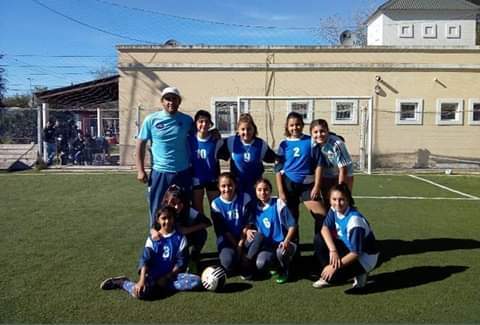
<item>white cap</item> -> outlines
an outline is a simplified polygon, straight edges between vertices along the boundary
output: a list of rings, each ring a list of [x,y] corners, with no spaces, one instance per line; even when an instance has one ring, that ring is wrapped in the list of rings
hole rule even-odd
[[[168,94],[173,94],[181,98],[181,96],[179,90],[175,87],[167,87],[162,90],[161,97],[162,98]]]

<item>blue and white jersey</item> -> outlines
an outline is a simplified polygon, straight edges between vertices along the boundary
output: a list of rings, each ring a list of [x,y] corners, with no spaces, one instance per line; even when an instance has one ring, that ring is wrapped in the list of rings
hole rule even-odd
[[[139,269],[146,265],[149,275],[156,279],[157,279],[171,272],[175,266],[181,269],[186,266],[187,260],[187,241],[185,236],[178,232],[175,231],[167,235],[162,236],[159,240],[154,240],[149,236],[146,241],[142,256],[140,257],[139,264]]]
[[[255,210],[256,218],[256,226],[258,231],[260,231],[265,238],[266,243],[277,245],[284,240],[289,228],[296,227],[296,223],[290,211],[287,207],[284,201],[273,196],[268,203],[263,207],[257,205]]]
[[[152,162],[152,168],[160,172],[169,172],[173,173],[185,170],[190,167],[190,149],[187,136],[193,132],[193,119],[188,115],[178,112],[172,115],[163,110],[148,115],[144,121],[138,135],[138,140],[151,140]]]
[[[324,163],[323,176],[328,177],[337,177],[339,173],[339,168],[347,166],[347,175],[352,177],[353,173],[353,164],[349,153],[345,144],[337,135],[330,134],[325,144],[321,145],[318,150],[320,150],[322,155],[324,158]]]
[[[230,155],[230,163],[231,171],[237,180],[238,187],[244,192],[251,194],[253,194],[253,187],[256,181],[262,177],[264,170],[263,162],[266,158],[267,152],[271,150],[265,141],[259,138],[255,137],[252,143],[248,144],[244,143],[238,135],[237,135],[226,138],[226,146]]]
[[[246,193],[237,193],[231,201],[228,201],[219,196],[213,200],[211,204],[212,218],[217,236],[217,247],[225,241],[224,234],[228,232],[233,235],[237,241],[240,240],[242,231],[250,218],[250,212],[249,205],[251,201],[251,197]]]
[[[210,136],[204,139],[200,138],[197,136],[190,136],[190,147],[192,151],[193,182],[193,186],[202,185],[217,181],[220,170],[217,154],[223,143],[223,139],[214,139]]]
[[[309,184],[313,183],[314,179],[315,163],[312,157],[312,144],[311,137],[303,134],[302,137],[294,139],[287,138],[280,143],[277,154],[281,157],[282,163],[281,173],[285,175],[291,180],[296,183],[305,184]]]
[[[340,214],[331,207],[324,221],[324,226],[328,227],[335,237],[341,240],[350,251],[358,254],[358,258],[360,263],[367,272],[372,270],[376,265],[379,255],[374,234],[368,222],[364,216],[354,208],[349,208],[344,215]]]

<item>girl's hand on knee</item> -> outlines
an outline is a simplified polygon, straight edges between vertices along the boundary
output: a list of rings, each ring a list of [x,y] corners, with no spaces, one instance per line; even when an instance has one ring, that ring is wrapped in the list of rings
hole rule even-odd
[[[144,283],[139,281],[139,282],[136,283],[133,289],[133,295],[138,298],[141,294],[142,293],[144,292],[145,288],[145,287]]]
[[[341,267],[341,260],[339,256],[337,251],[335,250],[330,250],[329,256],[330,258],[330,265],[335,269],[337,269]]]
[[[253,241],[254,238],[257,231],[252,229],[248,229],[250,230],[247,230],[246,234],[247,236],[247,240],[249,241]]]
[[[323,270],[321,274],[321,278],[328,282],[329,281],[331,280],[333,276],[336,271],[336,269],[331,265],[327,265]]]

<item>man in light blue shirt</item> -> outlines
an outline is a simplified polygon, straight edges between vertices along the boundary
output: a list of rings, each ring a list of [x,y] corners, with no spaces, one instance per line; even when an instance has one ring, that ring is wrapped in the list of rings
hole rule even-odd
[[[188,115],[178,111],[182,99],[179,90],[174,87],[168,87],[162,90],[161,99],[163,110],[149,114],[144,120],[137,138],[136,147],[136,153],[137,179],[142,182],[149,184],[149,194],[150,228],[154,223],[154,218],[156,210],[160,207],[160,203],[168,187],[173,184],[179,185],[188,195],[191,190],[191,184],[192,178],[190,168],[191,162],[189,145],[187,139],[189,135],[193,133],[194,126],[193,119]],[[149,140],[151,144],[152,166],[150,177],[148,179],[145,169],[145,153],[146,145]]]

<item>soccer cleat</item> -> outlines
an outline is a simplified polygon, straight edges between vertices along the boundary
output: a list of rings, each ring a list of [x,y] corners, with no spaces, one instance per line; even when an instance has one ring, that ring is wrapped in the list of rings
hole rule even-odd
[[[354,277],[354,282],[352,287],[355,288],[362,288],[366,286],[367,280],[367,273],[363,273],[363,274],[358,275]]]
[[[276,283],[279,284],[283,284],[287,282],[288,282],[288,274],[281,274],[283,275],[278,275],[278,277],[276,279]]]
[[[240,275],[240,278],[245,281],[249,281],[253,279],[253,274],[251,273],[244,273]]]
[[[115,277],[109,278],[105,280],[100,284],[100,288],[103,290],[110,290],[117,289],[121,288],[124,281],[128,280],[128,278],[124,276],[118,276],[120,277]]]
[[[269,273],[272,277],[273,276],[277,275],[278,273],[276,270],[272,269],[269,271]]]
[[[322,288],[330,286],[330,283],[325,280],[321,278],[320,278],[311,285],[315,288]]]

